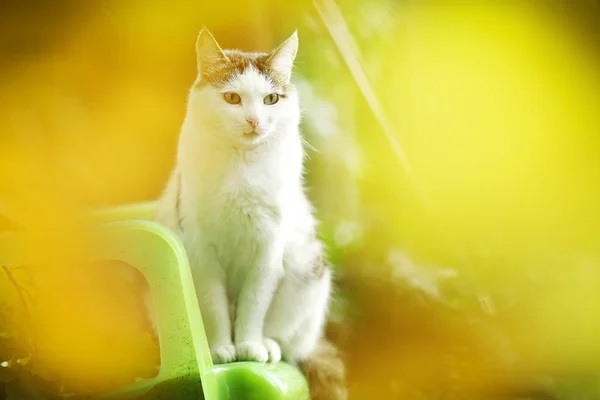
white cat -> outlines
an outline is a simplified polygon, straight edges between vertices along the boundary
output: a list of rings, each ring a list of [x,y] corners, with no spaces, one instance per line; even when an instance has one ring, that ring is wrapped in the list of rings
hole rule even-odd
[[[203,28],[196,43],[198,76],[189,94],[187,113],[181,130],[176,165],[160,202],[156,219],[176,232],[181,238],[187,251],[213,360],[216,364],[239,360],[278,362],[281,358],[300,366],[309,380],[313,399],[346,399],[343,365],[335,348],[323,338],[323,333],[331,287],[331,271],[324,259],[323,246],[316,236],[316,221],[303,187],[303,164],[304,152],[299,131],[300,111],[296,89],[290,82],[293,64],[298,48],[298,40],[296,32],[270,54],[222,50],[209,32]]]

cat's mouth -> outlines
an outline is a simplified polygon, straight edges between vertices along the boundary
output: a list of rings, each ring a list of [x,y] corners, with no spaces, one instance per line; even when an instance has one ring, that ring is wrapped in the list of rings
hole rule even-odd
[[[254,130],[253,130],[249,132],[245,132],[242,134],[246,137],[250,138],[254,138],[259,136],[259,133]]]

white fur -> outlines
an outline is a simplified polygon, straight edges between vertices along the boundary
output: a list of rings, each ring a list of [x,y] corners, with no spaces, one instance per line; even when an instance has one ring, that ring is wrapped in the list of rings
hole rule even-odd
[[[303,188],[303,149],[299,131],[300,113],[295,89],[274,105],[263,105],[263,98],[275,90],[264,76],[254,69],[248,69],[222,90],[210,86],[190,91],[187,113],[181,132],[176,166],[159,205],[157,219],[180,235],[188,254],[213,360],[217,363],[239,360],[278,361],[282,356],[290,362],[300,361],[310,354],[321,336],[330,292],[331,276],[328,269],[319,279],[313,273],[313,268],[323,251],[321,243],[315,238],[316,222]],[[233,105],[224,101],[223,92],[237,92],[242,98],[241,104]],[[246,119],[252,117],[259,121],[256,138],[244,136],[250,130]],[[272,58],[295,56],[295,49],[283,51],[279,47]],[[291,61],[280,60],[279,66],[291,69]]]

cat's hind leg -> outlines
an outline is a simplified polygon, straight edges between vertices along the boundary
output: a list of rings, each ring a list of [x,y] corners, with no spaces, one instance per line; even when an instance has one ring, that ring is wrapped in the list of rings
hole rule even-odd
[[[268,330],[265,334],[276,338],[279,342],[284,360],[299,367],[308,381],[312,400],[347,400],[348,392],[346,383],[344,362],[336,346],[325,339],[323,329],[326,319],[326,315],[331,286],[331,271],[327,268],[321,277],[311,282],[301,283],[292,279],[283,282],[269,317]]]
[[[274,297],[265,322],[265,336],[275,339],[280,345],[283,359],[291,363],[295,363],[307,357],[316,347],[322,335],[323,327],[325,323],[331,285],[331,270],[325,269],[321,276],[300,277],[291,275],[284,278]]]

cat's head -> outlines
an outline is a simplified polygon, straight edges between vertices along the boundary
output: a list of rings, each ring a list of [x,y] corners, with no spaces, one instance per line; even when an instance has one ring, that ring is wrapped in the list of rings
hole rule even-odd
[[[238,145],[254,147],[276,136],[285,134],[298,125],[300,112],[295,88],[290,82],[293,64],[298,48],[298,38],[296,32],[270,53],[247,53],[235,50],[222,50],[210,32],[204,28],[199,34],[196,45],[198,76],[190,94],[188,113],[192,113],[203,129],[203,134],[214,135],[219,139]]]

